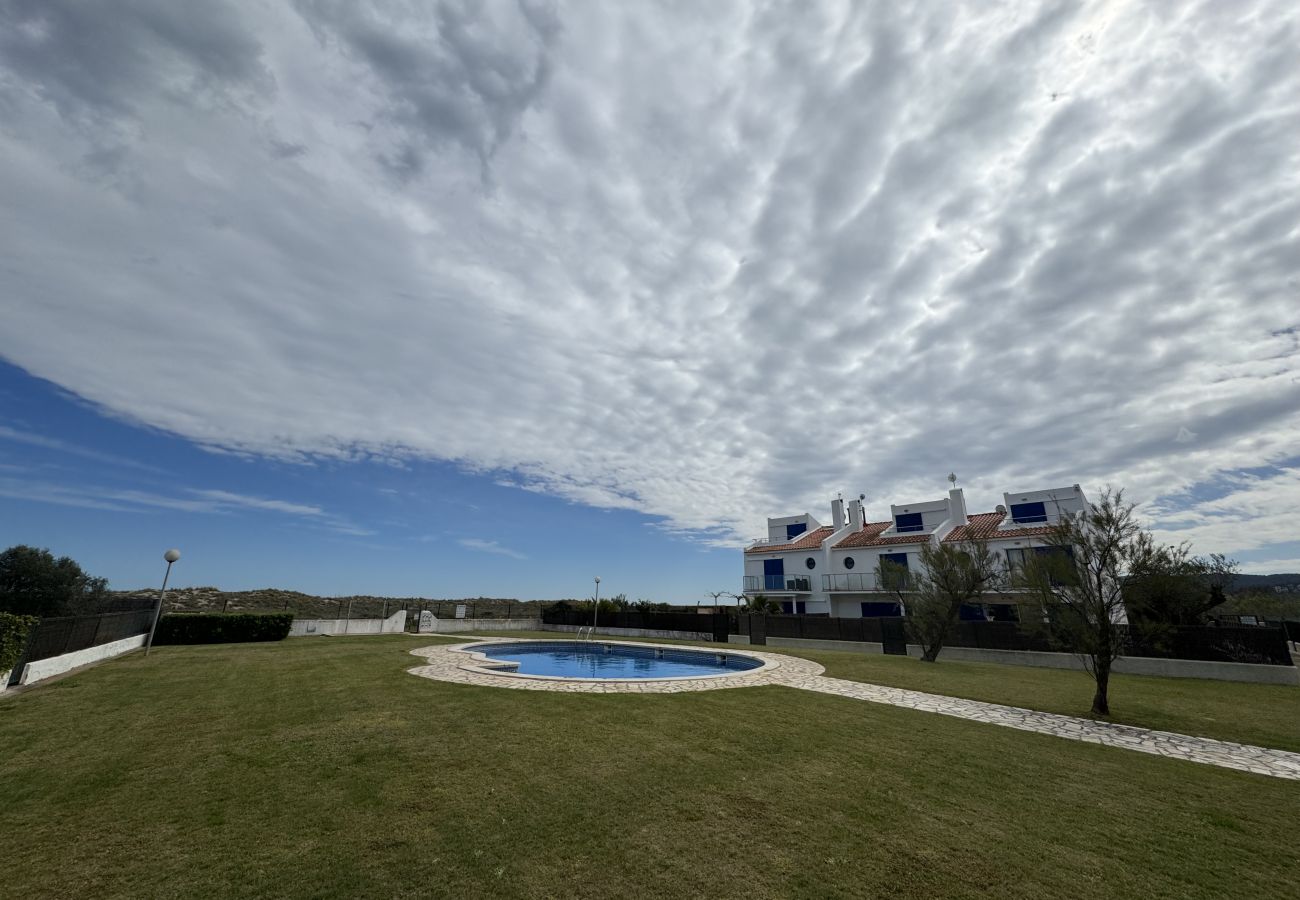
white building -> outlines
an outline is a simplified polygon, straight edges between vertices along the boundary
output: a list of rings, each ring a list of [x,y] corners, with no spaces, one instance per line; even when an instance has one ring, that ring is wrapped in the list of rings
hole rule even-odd
[[[744,549],[744,593],[751,597],[761,594],[781,603],[783,611],[844,617],[895,615],[901,614],[897,593],[889,583],[881,584],[882,564],[887,572],[895,566],[918,571],[922,545],[978,539],[1005,559],[1008,569],[1015,567],[1026,554],[1054,552],[1046,540],[1060,516],[1084,512],[1088,503],[1078,484],[1068,488],[1003,493],[1003,503],[992,512],[968,514],[962,489],[953,489],[940,499],[891,506],[889,521],[865,522],[861,499],[844,504],[839,498],[831,502],[831,525],[823,526],[809,514],[768,519],[768,536]],[[963,610],[963,618],[1010,617],[1008,605],[993,603],[982,609]]]

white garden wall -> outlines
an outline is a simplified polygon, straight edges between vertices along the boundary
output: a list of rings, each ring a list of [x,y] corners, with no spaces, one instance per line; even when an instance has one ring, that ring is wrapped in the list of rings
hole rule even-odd
[[[378,618],[368,619],[295,619],[291,627],[290,636],[332,635],[332,636],[401,633],[405,630],[407,612],[404,608],[385,619]]]

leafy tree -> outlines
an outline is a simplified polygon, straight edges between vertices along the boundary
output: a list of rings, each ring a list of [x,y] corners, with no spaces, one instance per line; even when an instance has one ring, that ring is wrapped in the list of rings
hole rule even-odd
[[[69,557],[56,558],[47,550],[17,544],[0,553],[0,611],[45,617],[76,614],[87,611],[104,599],[107,588],[106,579],[89,576]]]
[[[1133,516],[1134,505],[1123,501],[1123,491],[1107,488],[1099,500],[1078,516],[1062,515],[1045,538],[1051,545],[1070,549],[1066,552],[1037,554],[1016,572],[1017,584],[1030,590],[1040,602],[1054,639],[1083,659],[1085,668],[1096,684],[1091,712],[1098,715],[1109,715],[1108,692],[1110,672],[1115,659],[1122,655],[1126,642],[1126,616],[1123,593],[1124,578],[1130,573],[1151,570],[1161,550]]]
[[[1176,628],[1203,624],[1208,613],[1225,603],[1228,598],[1225,590],[1237,572],[1237,563],[1221,554],[1204,557],[1193,556],[1186,543],[1177,546],[1157,547],[1142,564],[1130,570],[1124,584],[1125,603],[1131,621],[1149,633],[1158,634]]]
[[[919,552],[921,570],[909,579],[910,589],[905,607],[907,629],[911,638],[922,646],[922,661],[935,662],[950,633],[963,605],[980,603],[983,597],[1004,580],[1004,570],[998,557],[982,540],[947,544],[924,544]]]

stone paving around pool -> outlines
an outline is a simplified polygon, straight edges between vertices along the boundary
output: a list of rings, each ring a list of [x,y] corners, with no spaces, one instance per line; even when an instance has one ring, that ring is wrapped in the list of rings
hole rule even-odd
[[[442,681],[505,688],[576,693],[675,693],[768,685],[780,685],[848,698],[901,707],[1049,735],[1292,780],[1300,780],[1300,753],[1147,729],[934,694],[826,677],[822,666],[808,659],[745,649],[743,654],[775,665],[757,672],[698,679],[617,681],[534,679],[524,676],[502,677],[474,666],[465,650],[479,643],[500,643],[507,639],[423,647],[410,651],[428,663],[408,670],[411,674]],[[637,642],[637,646],[683,647]]]

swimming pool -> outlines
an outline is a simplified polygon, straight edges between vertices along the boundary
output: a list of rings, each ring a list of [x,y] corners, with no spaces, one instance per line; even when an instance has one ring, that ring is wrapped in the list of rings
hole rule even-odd
[[[607,680],[647,679],[653,680],[726,676],[756,670],[764,666],[764,661],[750,656],[723,651],[694,650],[593,641],[535,641],[475,645],[469,649],[490,668],[508,669],[515,674],[536,677]]]

